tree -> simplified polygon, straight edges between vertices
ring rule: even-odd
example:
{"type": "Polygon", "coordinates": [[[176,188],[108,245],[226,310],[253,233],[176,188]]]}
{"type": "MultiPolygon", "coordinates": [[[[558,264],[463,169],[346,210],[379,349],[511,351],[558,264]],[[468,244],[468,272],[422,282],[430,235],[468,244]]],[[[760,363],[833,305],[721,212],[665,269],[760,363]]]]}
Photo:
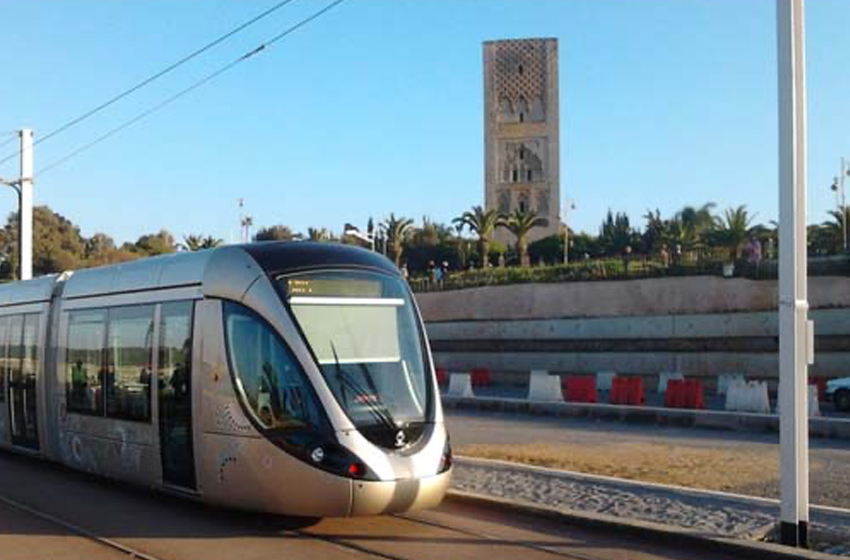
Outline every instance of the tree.
{"type": "Polygon", "coordinates": [[[190,251],[196,251],[218,247],[223,243],[223,240],[211,236],[193,235],[184,236],[184,243],[181,244],[184,249],[190,251]]]}
{"type": "Polygon", "coordinates": [[[670,239],[670,221],[661,218],[660,212],[657,208],[654,212],[650,210],[643,216],[646,221],[646,225],[643,233],[641,237],[642,248],[644,253],[653,253],[659,251],[664,245],[669,243],[670,239]]]}
{"type": "Polygon", "coordinates": [[[708,236],[716,227],[717,219],[711,211],[717,206],[711,201],[698,208],[686,206],[676,214],[673,220],[675,228],[675,242],[681,245],[684,249],[693,251],[702,249],[708,236]]]}
{"type": "Polygon", "coordinates": [[[274,226],[260,228],[254,237],[254,241],[260,242],[263,241],[291,241],[296,237],[289,227],[284,225],[276,225],[274,226]]]}
{"type": "Polygon", "coordinates": [[[609,209],[600,229],[599,242],[607,256],[617,256],[621,255],[626,251],[626,247],[631,247],[639,242],[639,237],[630,225],[630,221],[627,214],[618,212],[615,214],[609,209]]]}
{"type": "MultiPolygon", "coordinates": [[[[85,240],[80,233],[79,228],[63,216],[54,212],[48,206],[38,206],[33,208],[33,274],[38,275],[59,272],[78,268],[85,257],[85,240]]],[[[18,213],[14,212],[9,215],[6,226],[0,232],[0,253],[5,260],[2,267],[2,275],[10,279],[19,277],[18,264],[19,259],[18,238],[18,213]]]]}
{"type": "Polygon", "coordinates": [[[482,259],[482,267],[486,267],[489,263],[489,257],[491,240],[496,228],[500,226],[504,221],[503,217],[498,211],[494,210],[485,211],[481,206],[474,206],[471,211],[464,212],[462,215],[454,219],[453,223],[459,226],[467,227],[471,231],[477,235],[479,239],[479,248],[482,259]]]}
{"type": "Polygon", "coordinates": [[[124,248],[144,256],[152,256],[176,252],[177,247],[173,237],[167,230],[163,229],[155,234],[147,234],[140,237],[135,244],[125,244],[124,248]]]}
{"type": "Polygon", "coordinates": [[[330,234],[327,229],[323,228],[318,228],[308,227],[308,236],[309,240],[314,241],[326,241],[330,240],[330,234]]]}
{"type": "Polygon", "coordinates": [[[845,244],[844,233],[844,223],[850,224],[850,207],[846,207],[843,212],[840,210],[830,210],[828,213],[832,221],[825,222],[823,225],[835,239],[833,253],[840,253],[845,251],[844,244],[845,244]]]}
{"type": "Polygon", "coordinates": [[[545,237],[528,245],[528,252],[531,262],[535,262],[544,261],[548,263],[556,264],[563,261],[563,250],[565,238],[566,237],[562,234],[545,237]]]}
{"type": "Polygon", "coordinates": [[[401,260],[404,242],[411,232],[413,221],[410,219],[401,217],[397,218],[392,212],[389,217],[381,224],[381,228],[384,232],[386,239],[386,245],[388,254],[394,261],[397,267],[401,267],[401,260]]]}
{"type": "Polygon", "coordinates": [[[446,262],[449,268],[457,269],[462,266],[460,254],[461,248],[460,240],[456,237],[454,229],[444,224],[434,222],[427,218],[423,218],[423,227],[413,229],[405,241],[403,251],[408,269],[412,272],[421,272],[427,270],[431,262],[436,263],[446,262]]]}
{"type": "Polygon", "coordinates": [[[730,260],[733,261],[739,257],[741,247],[748,237],[751,231],[750,227],[754,216],[749,215],[745,205],[742,205],[736,208],[729,208],[725,210],[722,218],[716,218],[716,224],[713,236],[714,240],[718,245],[728,249],[730,260]]]}
{"type": "Polygon", "coordinates": [[[538,216],[533,212],[525,212],[516,210],[508,216],[500,225],[510,231],[516,237],[516,251],[522,266],[526,266],[529,264],[528,253],[528,243],[527,238],[532,229],[536,227],[542,226],[546,223],[544,218],[538,216]]]}

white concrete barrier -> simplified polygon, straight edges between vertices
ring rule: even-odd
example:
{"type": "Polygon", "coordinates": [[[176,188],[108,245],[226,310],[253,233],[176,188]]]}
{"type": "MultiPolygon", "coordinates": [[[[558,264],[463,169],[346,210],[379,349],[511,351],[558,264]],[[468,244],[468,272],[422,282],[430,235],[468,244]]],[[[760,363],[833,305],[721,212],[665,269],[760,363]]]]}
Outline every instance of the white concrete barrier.
{"type": "Polygon", "coordinates": [[[659,375],[659,379],[657,391],[658,393],[662,394],[666,393],[668,381],[673,380],[684,380],[684,375],[680,372],[661,372],[659,375]]]}
{"type": "Polygon", "coordinates": [[[611,391],[613,384],[613,380],[616,376],[616,372],[609,372],[598,372],[596,375],[596,385],[597,391],[611,391]]]}
{"type": "Polygon", "coordinates": [[[470,374],[466,373],[450,373],[449,387],[447,395],[457,397],[474,398],[474,394],[472,388],[470,374]]]}
{"type": "Polygon", "coordinates": [[[539,401],[563,402],[563,397],[560,376],[554,375],[549,375],[548,371],[542,370],[531,370],[528,396],[528,400],[539,401]]]}
{"type": "Polygon", "coordinates": [[[747,382],[743,374],[723,374],[718,377],[717,392],[718,397],[727,393],[728,388],[732,382],[736,381],[747,382]]]}
{"type": "Polygon", "coordinates": [[[820,417],[821,415],[819,404],[819,398],[818,387],[815,385],[808,385],[808,411],[810,417],[820,417]]]}
{"type": "Polygon", "coordinates": [[[768,387],[766,382],[745,382],[736,378],[727,386],[725,407],[726,411],[746,412],[770,414],[770,403],[768,393],[768,387]]]}

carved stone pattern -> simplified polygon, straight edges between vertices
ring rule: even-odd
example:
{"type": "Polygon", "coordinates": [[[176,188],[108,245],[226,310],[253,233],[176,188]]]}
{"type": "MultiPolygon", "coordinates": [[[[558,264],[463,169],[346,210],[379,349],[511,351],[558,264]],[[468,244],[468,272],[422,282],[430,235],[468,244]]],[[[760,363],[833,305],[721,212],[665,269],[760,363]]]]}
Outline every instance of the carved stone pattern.
{"type": "Polygon", "coordinates": [[[538,139],[526,141],[506,141],[503,145],[503,152],[500,179],[502,183],[522,182],[532,182],[541,181],[546,179],[543,160],[545,156],[544,142],[538,139]],[[518,179],[513,180],[514,171],[518,179]]]}
{"type": "Polygon", "coordinates": [[[510,191],[506,189],[499,191],[498,202],[498,211],[501,213],[506,214],[511,211],[511,198],[510,191]]]}
{"type": "Polygon", "coordinates": [[[546,69],[547,61],[546,46],[543,41],[529,40],[499,41],[496,47],[493,66],[493,93],[496,100],[507,99],[516,104],[522,97],[530,103],[535,99],[546,99],[546,69]],[[517,70],[522,66],[522,74],[517,70]]]}
{"type": "Polygon", "coordinates": [[[549,212],[549,205],[550,193],[549,189],[542,189],[537,192],[537,196],[536,213],[540,216],[547,216],[549,212]]]}

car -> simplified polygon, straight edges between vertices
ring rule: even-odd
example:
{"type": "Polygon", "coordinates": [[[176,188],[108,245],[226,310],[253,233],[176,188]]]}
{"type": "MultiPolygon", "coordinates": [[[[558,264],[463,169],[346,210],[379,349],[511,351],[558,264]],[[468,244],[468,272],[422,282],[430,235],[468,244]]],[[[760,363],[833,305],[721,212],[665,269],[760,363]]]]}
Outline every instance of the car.
{"type": "Polygon", "coordinates": [[[827,396],[830,397],[839,411],[850,412],[850,377],[844,377],[842,378],[833,379],[827,382],[826,391],[827,396]]]}

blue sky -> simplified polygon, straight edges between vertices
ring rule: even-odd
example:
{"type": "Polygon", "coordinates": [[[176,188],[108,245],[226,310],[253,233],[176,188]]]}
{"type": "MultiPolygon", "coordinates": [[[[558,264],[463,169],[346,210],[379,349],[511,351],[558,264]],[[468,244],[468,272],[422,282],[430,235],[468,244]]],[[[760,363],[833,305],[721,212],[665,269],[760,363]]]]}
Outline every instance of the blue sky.
{"type": "MultiPolygon", "coordinates": [[[[650,207],[668,215],[685,205],[714,201],[720,208],[746,204],[763,223],[777,216],[775,2],[764,0],[348,0],[328,14],[210,84],[38,179],[35,198],[78,223],[86,236],[101,230],[121,242],[164,227],[176,234],[204,233],[227,239],[238,229],[236,199],[242,196],[257,225],[287,224],[299,231],[313,225],[339,231],[344,222],[364,225],[370,215],[378,220],[393,212],[420,220],[423,215],[446,222],[483,199],[482,40],[540,36],[558,37],[560,51],[562,192],[576,203],[570,225],[594,233],[606,210],[627,211],[636,223],[650,207]]],[[[110,1],[0,0],[4,47],[0,52],[0,135],[26,125],[44,134],[275,3],[271,0],[110,1]]],[[[850,156],[850,1],[807,0],[809,128],[809,221],[822,222],[836,201],[829,187],[842,155],[850,156]]],[[[36,149],[37,170],[231,60],[323,5],[319,0],[299,0],[160,81],[36,149]]],[[[0,214],[14,209],[13,192],[0,193],[0,214]]],[[[13,176],[17,165],[0,165],[0,177],[13,176]]]]}

